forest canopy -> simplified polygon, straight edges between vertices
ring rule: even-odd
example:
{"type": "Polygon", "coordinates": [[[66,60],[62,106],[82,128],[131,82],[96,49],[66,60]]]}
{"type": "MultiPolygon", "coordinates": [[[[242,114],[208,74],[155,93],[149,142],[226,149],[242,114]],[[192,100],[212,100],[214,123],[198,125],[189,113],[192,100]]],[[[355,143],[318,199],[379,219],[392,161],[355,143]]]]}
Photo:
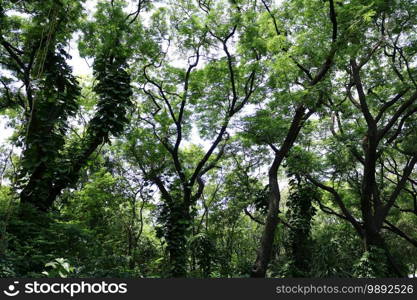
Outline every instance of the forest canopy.
{"type": "Polygon", "coordinates": [[[160,278],[174,277],[205,278],[250,277],[417,277],[417,0],[27,0],[0,0],[0,277],[137,277],[160,278]]]}

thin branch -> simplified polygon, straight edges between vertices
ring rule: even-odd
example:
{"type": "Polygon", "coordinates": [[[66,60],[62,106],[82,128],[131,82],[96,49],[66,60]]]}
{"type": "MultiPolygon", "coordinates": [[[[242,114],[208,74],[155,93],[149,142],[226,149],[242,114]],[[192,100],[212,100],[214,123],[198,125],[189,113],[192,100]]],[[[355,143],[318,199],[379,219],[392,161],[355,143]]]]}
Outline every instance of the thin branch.
{"type": "Polygon", "coordinates": [[[391,223],[389,221],[385,220],[384,223],[389,226],[383,226],[383,228],[389,230],[397,235],[401,237],[414,246],[417,247],[417,240],[412,238],[406,234],[401,230],[397,227],[395,226],[391,223]]]}
{"type": "Polygon", "coordinates": [[[359,67],[354,59],[353,58],[350,62],[351,67],[352,71],[352,75],[355,86],[358,93],[360,103],[360,107],[362,112],[369,127],[372,128],[376,127],[376,124],[374,119],[370,112],[369,108],[366,101],[366,96],[364,91],[360,74],[360,67],[359,67]]]}
{"type": "Polygon", "coordinates": [[[375,215],[376,219],[377,225],[382,226],[382,225],[386,218],[391,208],[395,203],[400,193],[404,187],[414,167],[417,162],[417,153],[415,154],[414,154],[409,163],[405,167],[401,178],[394,190],[390,196],[386,204],[377,211],[375,215]]]}
{"type": "Polygon", "coordinates": [[[362,234],[362,229],[361,225],[352,215],[346,207],[339,193],[333,188],[329,186],[323,184],[318,181],[311,176],[309,175],[305,175],[308,180],[315,185],[320,188],[332,194],[334,199],[336,203],[342,211],[347,220],[354,226],[358,233],[362,234]]]}
{"type": "Polygon", "coordinates": [[[398,94],[391,100],[385,103],[380,110],[375,120],[377,122],[381,119],[385,111],[390,107],[396,103],[406,94],[409,89],[408,87],[407,89],[405,89],[398,94]]]}
{"type": "Polygon", "coordinates": [[[378,140],[382,139],[385,135],[393,126],[401,116],[404,112],[406,110],[417,100],[417,90],[415,93],[411,95],[409,99],[401,105],[391,118],[384,128],[380,129],[378,133],[378,140]]]}

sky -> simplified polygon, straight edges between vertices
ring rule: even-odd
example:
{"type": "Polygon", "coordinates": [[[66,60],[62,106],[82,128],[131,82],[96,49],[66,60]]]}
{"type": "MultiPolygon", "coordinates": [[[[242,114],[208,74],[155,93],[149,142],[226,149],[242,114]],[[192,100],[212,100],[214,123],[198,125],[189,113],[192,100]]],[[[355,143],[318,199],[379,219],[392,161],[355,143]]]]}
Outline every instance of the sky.
{"type": "MultiPolygon", "coordinates": [[[[80,36],[80,33],[75,33],[71,41],[70,42],[69,49],[68,53],[72,56],[72,59],[67,62],[71,65],[73,69],[73,73],[77,76],[92,75],[92,70],[89,65],[85,59],[81,58],[78,49],[77,42],[80,36]]],[[[88,14],[91,15],[94,13],[94,9],[97,3],[97,0],[87,0],[85,4],[85,8],[88,14]]]]}
{"type": "Polygon", "coordinates": [[[7,122],[7,120],[4,116],[0,116],[0,145],[2,145],[8,137],[10,137],[13,131],[9,128],[6,126],[7,122]]]}

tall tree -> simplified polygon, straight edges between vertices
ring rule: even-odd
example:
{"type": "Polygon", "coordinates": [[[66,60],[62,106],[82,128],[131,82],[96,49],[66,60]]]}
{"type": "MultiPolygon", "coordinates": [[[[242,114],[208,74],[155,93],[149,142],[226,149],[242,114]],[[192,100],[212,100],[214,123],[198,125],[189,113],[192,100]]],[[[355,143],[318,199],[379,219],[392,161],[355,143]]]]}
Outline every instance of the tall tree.
{"type": "Polygon", "coordinates": [[[330,0],[328,5],[318,2],[289,1],[278,11],[271,8],[266,1],[261,1],[266,11],[268,29],[266,39],[272,39],[273,43],[266,41],[269,46],[269,54],[273,60],[266,97],[273,97],[265,110],[258,111],[254,118],[249,121],[249,132],[252,131],[256,141],[269,145],[273,152],[273,160],[268,173],[269,191],[270,195],[264,230],[261,239],[257,257],[253,267],[251,277],[265,277],[270,258],[275,235],[275,231],[279,221],[280,192],[278,180],[278,172],[285,158],[297,139],[300,132],[305,123],[320,106],[323,101],[326,85],[322,83],[334,62],[337,49],[341,46],[338,36],[338,25],[334,3],[330,0]],[[315,10],[320,13],[319,22],[303,30],[293,30],[285,25],[312,22],[307,13],[302,15],[297,15],[292,12],[301,8],[307,11],[315,10]],[[307,44],[304,39],[304,35],[317,34],[319,29],[321,33],[323,28],[329,28],[330,34],[326,31],[320,42],[320,47],[328,50],[315,52],[312,44],[307,44]],[[283,117],[274,108],[283,103],[286,111],[283,117]]]}
{"type": "Polygon", "coordinates": [[[138,128],[132,130],[129,138],[132,142],[130,148],[143,172],[159,189],[163,203],[160,220],[163,224],[163,235],[166,241],[170,262],[170,276],[185,277],[187,273],[187,243],[191,222],[191,209],[202,194],[205,186],[203,177],[217,165],[222,156],[229,135],[227,131],[234,116],[238,114],[249,101],[254,92],[257,80],[257,63],[259,59],[254,52],[243,53],[236,49],[236,40],[241,28],[243,8],[225,1],[221,1],[208,5],[199,5],[193,1],[181,1],[167,9],[163,7],[152,16],[153,23],[149,32],[149,43],[155,49],[140,55],[146,56],[140,61],[141,72],[137,76],[144,77],[140,91],[145,97],[139,107],[138,128]],[[203,138],[208,146],[204,149],[193,146],[186,148],[183,144],[192,142],[192,138],[203,138]],[[172,64],[173,59],[183,60],[187,67],[177,67],[172,64]],[[175,51],[181,54],[175,57],[175,51]]]}
{"type": "MultiPolygon", "coordinates": [[[[357,195],[361,214],[357,216],[346,206],[343,194],[337,188],[319,182],[316,178],[310,177],[310,181],[326,191],[332,194],[341,211],[341,216],[352,224],[364,242],[364,251],[372,252],[382,251],[386,269],[383,274],[370,274],[370,276],[404,275],[397,265],[388,248],[381,233],[385,224],[390,224],[388,217],[402,194],[409,188],[412,181],[413,170],[417,162],[417,154],[410,142],[415,136],[414,129],[417,95],[415,79],[415,68],[412,67],[416,51],[414,42],[405,42],[401,37],[412,37],[416,8],[414,3],[399,1],[371,3],[367,6],[369,10],[364,16],[366,22],[359,27],[343,61],[344,75],[340,85],[344,85],[346,93],[334,93],[331,107],[334,111],[330,128],[336,141],[348,150],[353,161],[343,169],[336,168],[332,171],[334,180],[346,180],[357,195]],[[349,101],[350,108],[346,108],[346,101],[349,101]]],[[[388,225],[387,229],[396,230],[388,225]]],[[[374,260],[374,265],[379,264],[374,260]]]]}
{"type": "Polygon", "coordinates": [[[22,123],[19,144],[23,147],[18,186],[21,190],[20,199],[22,204],[28,203],[42,211],[49,210],[61,191],[77,181],[79,171],[86,163],[91,154],[102,144],[109,140],[110,135],[120,134],[127,120],[126,113],[131,104],[130,99],[132,93],[127,66],[129,44],[126,37],[129,27],[137,17],[144,1],[139,1],[138,11],[129,15],[123,12],[124,1],[98,4],[96,20],[87,26],[83,51],[85,55],[94,57],[94,75],[97,80],[94,90],[99,96],[95,115],[88,124],[85,136],[78,140],[66,139],[70,119],[79,109],[80,87],[67,62],[70,57],[65,50],[75,30],[79,29],[82,10],[82,1],[32,1],[10,6],[7,0],[1,7],[2,32],[1,43],[4,56],[3,67],[11,71],[12,77],[2,79],[3,86],[8,92],[7,103],[20,105],[23,110],[24,119],[22,123]],[[20,81],[23,85],[18,89],[14,88],[20,81]],[[91,41],[95,42],[93,51],[91,41]]]}

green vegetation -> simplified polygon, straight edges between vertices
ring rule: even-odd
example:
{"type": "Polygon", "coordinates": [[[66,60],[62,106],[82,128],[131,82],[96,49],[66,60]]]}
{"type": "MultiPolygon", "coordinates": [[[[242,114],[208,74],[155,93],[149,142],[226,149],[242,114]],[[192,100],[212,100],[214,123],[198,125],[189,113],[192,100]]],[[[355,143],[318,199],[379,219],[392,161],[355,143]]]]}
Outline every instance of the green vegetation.
{"type": "Polygon", "coordinates": [[[0,121],[7,129],[0,139],[0,277],[200,277],[406,277],[417,272],[417,1],[411,0],[175,0],[96,0],[0,0],[0,121]],[[76,76],[71,65],[78,54],[87,62],[82,76],[76,76]]]}

